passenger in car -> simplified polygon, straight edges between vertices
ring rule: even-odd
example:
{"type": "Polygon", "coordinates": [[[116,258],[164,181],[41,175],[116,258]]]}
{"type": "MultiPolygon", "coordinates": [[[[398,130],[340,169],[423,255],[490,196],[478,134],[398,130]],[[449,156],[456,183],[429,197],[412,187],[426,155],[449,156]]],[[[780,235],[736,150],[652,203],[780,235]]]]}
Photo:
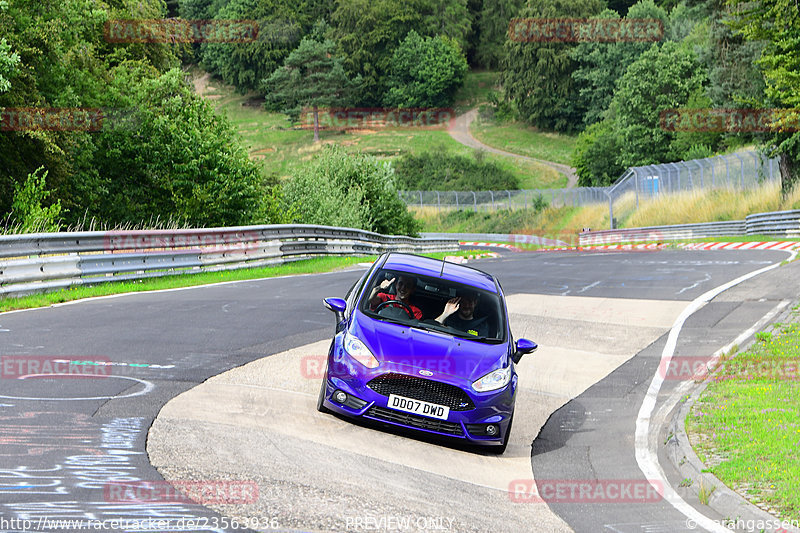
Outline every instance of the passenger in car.
{"type": "Polygon", "coordinates": [[[488,317],[475,318],[474,313],[475,309],[479,300],[479,293],[472,291],[462,290],[457,293],[457,297],[450,299],[445,305],[443,312],[435,320],[444,325],[458,329],[472,335],[480,337],[487,337],[489,333],[488,317]]]}
{"type": "Polygon", "coordinates": [[[420,321],[423,316],[422,310],[411,302],[411,298],[416,290],[416,279],[410,276],[399,275],[398,277],[383,281],[372,289],[369,300],[370,307],[374,310],[380,303],[389,300],[398,300],[408,305],[411,309],[415,318],[420,321]],[[391,286],[397,280],[396,295],[384,291],[388,291],[391,286]]]}

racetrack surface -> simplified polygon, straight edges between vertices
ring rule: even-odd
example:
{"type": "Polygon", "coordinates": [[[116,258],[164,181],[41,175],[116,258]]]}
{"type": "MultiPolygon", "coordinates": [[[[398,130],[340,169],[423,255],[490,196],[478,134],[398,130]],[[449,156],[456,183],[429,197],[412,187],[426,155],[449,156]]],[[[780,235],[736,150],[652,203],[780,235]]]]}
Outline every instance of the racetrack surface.
{"type": "MultiPolygon", "coordinates": [[[[561,417],[603,383],[626,381],[625,391],[635,391],[652,366],[627,375],[626,370],[654,349],[676,314],[697,295],[728,280],[786,258],[779,252],[694,252],[662,251],[653,253],[519,254],[475,264],[499,277],[509,298],[514,333],[540,342],[541,349],[518,365],[524,390],[518,401],[530,417],[515,419],[514,439],[505,456],[497,457],[385,431],[361,427],[313,412],[317,381],[302,374],[297,356],[322,355],[333,330],[333,317],[321,305],[322,296],[341,296],[359,275],[351,272],[281,278],[90,300],[46,309],[0,315],[0,341],[5,357],[59,356],[66,359],[113,362],[112,375],[100,378],[2,379],[0,475],[0,516],[7,519],[198,517],[219,521],[221,516],[199,505],[111,502],[102,489],[114,481],[161,480],[145,452],[145,435],[159,412],[173,397],[152,429],[149,450],[154,464],[171,479],[262,479],[257,509],[218,508],[230,516],[276,517],[282,529],[321,530],[366,527],[368,518],[419,517],[454,531],[555,530],[597,531],[597,525],[662,517],[632,513],[619,504],[602,514],[573,513],[578,507],[513,502],[507,491],[509,479],[562,475],[555,462],[589,476],[578,455],[556,456],[578,440],[558,438],[551,423],[561,417]],[[542,437],[559,444],[554,450],[536,448],[531,471],[531,444],[542,426],[542,437]],[[184,396],[178,396],[210,378],[238,367],[184,396]],[[204,404],[179,404],[202,391],[204,404]]],[[[707,306],[712,314],[693,325],[709,351],[732,332],[746,329],[771,302],[724,300],[731,291],[707,306]],[[723,323],[718,337],[701,333],[723,323]]],[[[621,414],[614,424],[593,426],[586,410],[562,418],[569,428],[582,421],[580,436],[596,455],[611,458],[605,430],[614,426],[614,437],[625,442],[633,430],[621,420],[637,407],[634,393],[611,405],[621,414]]],[[[763,290],[757,277],[749,294],[763,290]]],[[[622,475],[636,474],[626,466],[622,475]]]]}

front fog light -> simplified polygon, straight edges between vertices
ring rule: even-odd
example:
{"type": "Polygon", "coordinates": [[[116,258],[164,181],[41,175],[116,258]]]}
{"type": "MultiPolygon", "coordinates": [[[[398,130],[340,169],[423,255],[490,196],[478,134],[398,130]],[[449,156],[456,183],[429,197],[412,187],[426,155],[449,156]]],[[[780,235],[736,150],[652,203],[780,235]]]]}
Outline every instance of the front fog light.
{"type": "Polygon", "coordinates": [[[334,393],[333,398],[337,403],[343,404],[346,402],[347,398],[347,394],[340,390],[334,393]]]}
{"type": "Polygon", "coordinates": [[[499,430],[498,426],[491,424],[486,427],[486,434],[489,436],[494,436],[498,434],[499,430]]]}

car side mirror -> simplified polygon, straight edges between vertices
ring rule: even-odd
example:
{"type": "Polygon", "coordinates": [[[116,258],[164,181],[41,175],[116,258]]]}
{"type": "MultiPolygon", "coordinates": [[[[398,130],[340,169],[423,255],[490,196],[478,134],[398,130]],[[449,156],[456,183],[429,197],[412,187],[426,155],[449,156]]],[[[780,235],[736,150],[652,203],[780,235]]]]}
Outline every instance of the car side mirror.
{"type": "Polygon", "coordinates": [[[324,299],[323,302],[326,308],[331,311],[337,314],[343,314],[346,309],[347,305],[346,301],[344,299],[340,298],[329,297],[324,299]]]}
{"type": "Polygon", "coordinates": [[[519,362],[523,355],[530,353],[534,351],[539,347],[535,342],[522,338],[517,340],[515,344],[516,350],[512,357],[515,364],[519,362]]]}

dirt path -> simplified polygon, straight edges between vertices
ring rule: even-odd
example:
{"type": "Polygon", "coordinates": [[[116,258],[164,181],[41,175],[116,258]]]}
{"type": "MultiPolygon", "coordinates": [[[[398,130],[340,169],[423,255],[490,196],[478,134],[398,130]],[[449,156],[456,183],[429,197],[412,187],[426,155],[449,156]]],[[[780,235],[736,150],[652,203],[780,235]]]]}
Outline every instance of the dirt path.
{"type": "Polygon", "coordinates": [[[497,149],[482,143],[471,135],[469,128],[470,124],[477,118],[478,113],[478,109],[473,109],[464,114],[457,116],[451,125],[448,131],[451,136],[458,142],[470,147],[505,156],[512,157],[543,164],[552,168],[567,177],[568,181],[567,188],[572,188],[576,186],[578,178],[574,168],[561,164],[512,153],[497,149]]]}

